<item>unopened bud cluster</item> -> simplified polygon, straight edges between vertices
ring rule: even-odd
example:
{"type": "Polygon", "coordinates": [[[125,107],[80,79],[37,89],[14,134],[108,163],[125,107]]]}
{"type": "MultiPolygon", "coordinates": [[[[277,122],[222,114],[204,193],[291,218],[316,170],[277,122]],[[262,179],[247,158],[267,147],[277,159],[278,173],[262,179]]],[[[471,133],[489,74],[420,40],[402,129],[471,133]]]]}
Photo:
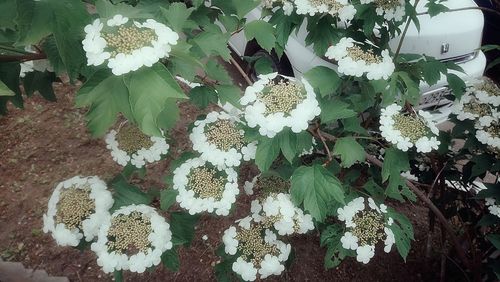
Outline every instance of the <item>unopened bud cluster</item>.
{"type": "Polygon", "coordinates": [[[277,176],[273,176],[263,177],[262,176],[257,179],[255,186],[255,189],[258,194],[258,199],[263,202],[267,197],[274,194],[285,193],[285,194],[289,192],[291,186],[290,181],[282,179],[282,178],[277,176]]]}
{"type": "Polygon", "coordinates": [[[136,152],[143,148],[149,149],[153,144],[153,142],[150,137],[144,134],[138,127],[127,124],[120,129],[116,136],[117,141],[119,149],[124,151],[131,155],[136,152]]]}
{"type": "Polygon", "coordinates": [[[374,0],[374,2],[376,6],[384,9],[385,10],[393,9],[393,8],[397,7],[401,4],[399,0],[374,0]]]}
{"type": "Polygon", "coordinates": [[[363,211],[354,217],[353,221],[356,225],[351,232],[354,235],[358,238],[360,246],[367,245],[374,246],[377,242],[382,241],[385,235],[384,230],[384,221],[382,215],[374,211],[363,211]]]}
{"type": "Polygon", "coordinates": [[[259,267],[261,262],[264,258],[266,254],[270,254],[276,257],[279,253],[277,247],[273,245],[266,243],[264,239],[262,234],[264,230],[263,226],[258,224],[254,224],[248,229],[242,228],[237,232],[236,238],[239,242],[238,246],[238,250],[242,253],[241,257],[246,261],[249,261],[253,263],[255,267],[259,267]]]}
{"type": "Polygon", "coordinates": [[[486,104],[481,103],[477,103],[477,100],[473,98],[470,102],[463,105],[463,111],[478,115],[482,117],[483,116],[490,116],[492,113],[490,106],[486,104]]]}
{"type": "Polygon", "coordinates": [[[86,219],[89,215],[93,213],[95,209],[95,202],[90,198],[90,194],[91,190],[90,187],[80,189],[78,188],[70,187],[70,188],[62,190],[58,204],[57,208],[56,217],[56,223],[61,223],[65,225],[66,229],[71,230],[75,228],[81,228],[82,221],[86,219]]]}
{"type": "Polygon", "coordinates": [[[310,4],[311,2],[312,6],[317,7],[322,5],[326,5],[327,6],[331,9],[337,10],[342,8],[344,6],[335,0],[310,0],[310,4]]]}
{"type": "Polygon", "coordinates": [[[211,197],[217,200],[221,200],[226,180],[221,176],[217,176],[216,170],[204,167],[199,167],[191,170],[191,171],[188,177],[189,181],[189,187],[198,195],[202,198],[209,198],[211,197]]]}
{"type": "Polygon", "coordinates": [[[120,26],[116,32],[112,33],[107,33],[103,35],[103,36],[106,41],[108,46],[112,48],[111,54],[113,58],[118,53],[131,54],[135,50],[139,49],[146,46],[150,46],[152,41],[156,40],[156,36],[153,30],[149,29],[140,29],[134,26],[126,27],[120,26]]]}
{"type": "Polygon", "coordinates": [[[373,50],[370,49],[365,51],[358,46],[355,45],[352,47],[347,48],[348,56],[352,58],[352,59],[356,61],[363,60],[367,63],[370,64],[377,64],[382,62],[382,58],[378,56],[373,53],[373,50]]]}
{"type": "Polygon", "coordinates": [[[237,127],[229,120],[220,120],[208,125],[205,134],[209,143],[216,145],[217,148],[223,151],[227,151],[232,148],[239,149],[244,145],[243,141],[243,135],[237,127]]]}
{"type": "Polygon", "coordinates": [[[423,120],[413,116],[400,114],[393,115],[394,124],[394,128],[400,131],[402,136],[410,139],[410,142],[414,143],[422,137],[426,136],[429,132],[429,130],[425,124],[423,120]]]}
{"type": "Polygon", "coordinates": [[[131,255],[141,252],[146,252],[150,245],[151,244],[148,238],[152,231],[150,219],[146,218],[139,212],[133,212],[128,215],[120,214],[112,219],[111,226],[108,232],[108,247],[112,250],[116,251],[117,253],[131,255]]]}
{"type": "Polygon", "coordinates": [[[259,99],[266,105],[266,114],[271,114],[281,112],[286,114],[291,112],[295,107],[305,99],[305,91],[302,86],[296,83],[281,80],[279,83],[271,82],[269,83],[267,89],[259,94],[259,99]]]}

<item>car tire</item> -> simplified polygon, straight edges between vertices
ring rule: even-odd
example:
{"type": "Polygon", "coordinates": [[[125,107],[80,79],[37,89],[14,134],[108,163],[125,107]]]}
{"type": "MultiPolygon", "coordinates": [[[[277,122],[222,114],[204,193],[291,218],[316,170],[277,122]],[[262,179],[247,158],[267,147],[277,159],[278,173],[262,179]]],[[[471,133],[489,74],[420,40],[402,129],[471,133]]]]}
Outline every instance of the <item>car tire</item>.
{"type": "Polygon", "coordinates": [[[271,63],[271,67],[273,71],[286,76],[294,76],[293,71],[291,66],[285,54],[280,60],[274,50],[270,53],[265,50],[260,49],[250,56],[257,59],[248,63],[247,66],[246,72],[249,77],[252,81],[256,81],[258,76],[257,72],[255,68],[255,62],[260,58],[264,58],[268,59],[271,63]]]}

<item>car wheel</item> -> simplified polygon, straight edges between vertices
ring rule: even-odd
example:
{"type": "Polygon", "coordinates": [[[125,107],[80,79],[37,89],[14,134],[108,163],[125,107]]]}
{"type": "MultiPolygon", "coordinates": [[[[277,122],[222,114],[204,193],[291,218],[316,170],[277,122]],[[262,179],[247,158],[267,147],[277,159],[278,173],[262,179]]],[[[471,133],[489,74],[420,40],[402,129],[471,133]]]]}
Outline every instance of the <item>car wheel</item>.
{"type": "Polygon", "coordinates": [[[270,67],[270,72],[277,72],[283,75],[288,76],[293,76],[293,72],[290,64],[288,60],[284,54],[280,60],[277,55],[273,50],[271,53],[261,49],[256,52],[252,55],[252,59],[247,65],[247,71],[246,69],[247,74],[252,81],[257,81],[259,73],[258,68],[259,70],[259,64],[270,64],[265,67],[270,67]]]}

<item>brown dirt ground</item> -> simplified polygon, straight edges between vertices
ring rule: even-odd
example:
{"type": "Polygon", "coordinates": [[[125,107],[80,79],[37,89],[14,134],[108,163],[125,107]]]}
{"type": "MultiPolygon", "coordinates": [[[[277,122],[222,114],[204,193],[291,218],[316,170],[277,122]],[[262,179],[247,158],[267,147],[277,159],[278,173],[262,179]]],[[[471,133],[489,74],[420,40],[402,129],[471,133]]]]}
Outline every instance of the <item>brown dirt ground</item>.
{"type": "MultiPolygon", "coordinates": [[[[56,87],[58,103],[50,103],[38,97],[27,99],[25,110],[12,109],[9,115],[0,119],[0,255],[5,260],[22,262],[27,267],[46,270],[50,275],[67,276],[72,281],[111,281],[112,277],[103,273],[95,263],[95,255],[90,251],[81,252],[71,248],[57,246],[50,236],[42,233],[42,215],[46,209],[46,204],[55,185],[60,181],[76,175],[97,175],[108,181],[122,169],[113,162],[103,140],[91,138],[85,127],[84,110],[74,108],[73,100],[76,87],[57,83],[56,87]]],[[[427,234],[427,210],[418,204],[396,205],[396,208],[408,216],[414,224],[416,238],[406,263],[399,256],[395,248],[389,255],[378,249],[374,259],[367,265],[358,264],[354,259],[348,259],[336,269],[326,271],[323,266],[324,249],[319,247],[319,235],[315,232],[290,239],[296,253],[296,259],[291,268],[279,277],[274,277],[270,280],[290,281],[426,281],[439,279],[439,269],[436,265],[436,254],[428,261],[424,257],[427,234]]],[[[249,209],[249,199],[244,197],[239,201],[234,215],[224,218],[205,215],[201,219],[191,248],[180,250],[181,267],[179,272],[174,273],[161,266],[141,276],[125,273],[126,280],[159,281],[167,280],[186,281],[214,281],[213,265],[218,261],[215,251],[222,237],[222,233],[234,220],[245,216],[249,209]],[[200,239],[205,234],[209,236],[207,242],[200,239]]],[[[197,110],[187,105],[181,105],[182,111],[181,123],[170,133],[174,140],[171,151],[174,158],[189,147],[186,125],[195,119],[197,110]]],[[[169,159],[148,167],[146,179],[136,181],[143,187],[162,186],[162,178],[167,172],[169,159]]],[[[251,178],[253,169],[243,169],[242,180],[251,178]]]]}

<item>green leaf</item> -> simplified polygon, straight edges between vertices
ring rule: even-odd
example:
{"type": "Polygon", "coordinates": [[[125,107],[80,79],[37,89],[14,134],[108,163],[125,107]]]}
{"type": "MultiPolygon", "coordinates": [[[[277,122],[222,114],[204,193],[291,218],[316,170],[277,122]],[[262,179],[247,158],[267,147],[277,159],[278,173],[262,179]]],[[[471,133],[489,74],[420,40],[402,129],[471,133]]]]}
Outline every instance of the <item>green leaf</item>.
{"type": "Polygon", "coordinates": [[[397,212],[392,208],[388,208],[388,216],[394,219],[394,223],[389,227],[393,232],[395,237],[396,245],[397,249],[401,256],[406,262],[406,258],[410,250],[411,246],[411,241],[414,240],[414,233],[413,228],[411,223],[407,217],[397,212]]]}
{"type": "Polygon", "coordinates": [[[17,62],[12,62],[8,63],[4,63],[0,64],[0,79],[9,89],[16,94],[13,96],[0,96],[0,114],[7,114],[7,104],[10,100],[17,108],[23,108],[23,99],[21,93],[20,86],[19,88],[20,81],[19,83],[20,64],[17,62]]]}
{"type": "Polygon", "coordinates": [[[208,77],[218,82],[225,84],[233,84],[232,80],[227,71],[217,60],[210,60],[206,65],[206,73],[208,77]]]}
{"type": "Polygon", "coordinates": [[[496,249],[500,250],[500,234],[489,234],[485,237],[495,246],[496,249]]]}
{"type": "Polygon", "coordinates": [[[120,1],[98,0],[95,2],[95,6],[100,18],[110,18],[117,14],[131,18],[136,19],[148,18],[152,18],[154,16],[146,11],[148,10],[143,8],[140,9],[124,3],[112,3],[114,2],[118,2],[120,1]]]}
{"type": "Polygon", "coordinates": [[[326,269],[334,268],[338,266],[346,256],[349,251],[344,249],[341,245],[341,241],[340,240],[344,233],[344,231],[340,225],[336,224],[332,224],[327,226],[321,233],[320,241],[322,247],[326,246],[327,249],[324,260],[324,265],[326,269]]]}
{"type": "Polygon", "coordinates": [[[15,20],[19,30],[19,37],[17,41],[18,45],[31,45],[39,43],[42,39],[52,33],[51,27],[50,23],[52,19],[52,13],[48,4],[44,1],[22,0],[17,0],[17,16],[15,20]]]}
{"type": "Polygon", "coordinates": [[[363,162],[365,159],[365,152],[363,147],[352,137],[344,137],[338,139],[335,143],[334,149],[333,151],[335,155],[340,155],[341,159],[341,166],[346,168],[350,167],[357,162],[363,162]]]}
{"type": "Polygon", "coordinates": [[[172,3],[167,9],[163,8],[160,8],[161,13],[168,23],[172,29],[177,32],[182,32],[184,28],[192,28],[196,27],[196,23],[192,21],[188,20],[190,16],[194,10],[194,8],[187,8],[184,3],[172,3]]]}
{"type": "Polygon", "coordinates": [[[239,87],[232,85],[217,85],[216,88],[217,93],[219,99],[222,104],[227,103],[225,102],[229,103],[235,107],[241,109],[242,107],[239,101],[242,97],[241,93],[241,89],[239,87]]]}
{"type": "Polygon", "coordinates": [[[176,198],[178,194],[178,191],[174,189],[165,189],[160,192],[160,208],[163,210],[167,210],[176,202],[176,198]]]}
{"type": "Polygon", "coordinates": [[[86,62],[85,61],[86,56],[82,46],[82,33],[77,31],[83,30],[85,25],[89,23],[89,16],[83,3],[79,1],[67,0],[47,0],[53,13],[52,21],[52,30],[61,59],[64,64],[69,77],[73,82],[77,77],[79,72],[86,62]]]}
{"type": "Polygon", "coordinates": [[[217,56],[221,56],[224,60],[229,61],[231,55],[227,45],[229,37],[229,34],[224,34],[220,32],[208,31],[200,32],[191,42],[199,47],[206,56],[214,55],[217,56]]]}
{"type": "Polygon", "coordinates": [[[309,17],[307,24],[307,29],[309,32],[305,40],[306,44],[309,45],[313,44],[313,48],[316,55],[320,56],[324,56],[328,48],[339,40],[339,39],[343,37],[343,33],[342,29],[336,29],[333,27],[337,26],[336,18],[332,17],[309,17]]]}
{"type": "Polygon", "coordinates": [[[13,96],[16,94],[6,86],[5,83],[3,83],[0,79],[0,96],[13,96]]]}
{"type": "Polygon", "coordinates": [[[145,193],[137,187],[130,184],[122,177],[122,178],[112,184],[113,189],[115,193],[114,194],[114,199],[115,201],[112,209],[115,210],[121,207],[134,204],[138,205],[139,204],[143,204],[147,205],[151,203],[152,199],[145,193]]]}
{"type": "Polygon", "coordinates": [[[435,1],[430,1],[425,4],[427,5],[425,5],[428,9],[427,11],[431,18],[439,14],[444,12],[449,11],[449,8],[446,6],[440,3],[438,3],[434,0],[435,1]]]}
{"type": "Polygon", "coordinates": [[[123,276],[123,270],[118,270],[120,271],[114,271],[113,274],[114,281],[118,282],[122,282],[124,281],[123,276]]]}
{"type": "Polygon", "coordinates": [[[324,97],[333,94],[335,94],[341,83],[341,79],[335,71],[327,67],[322,66],[318,66],[313,68],[304,74],[304,76],[314,89],[318,89],[321,96],[324,97]]]}
{"type": "Polygon", "coordinates": [[[344,204],[344,193],[342,185],[338,179],[321,165],[317,164],[310,167],[303,166],[296,169],[291,179],[291,195],[294,202],[298,205],[303,204],[305,210],[309,212],[314,219],[321,222],[325,219],[328,208],[328,204],[333,200],[344,204]]]}
{"type": "Polygon", "coordinates": [[[244,28],[245,37],[249,41],[255,38],[258,44],[267,51],[271,52],[275,45],[276,39],[274,32],[274,27],[269,23],[265,21],[261,20],[256,20],[246,24],[244,28]]]}
{"type": "Polygon", "coordinates": [[[143,68],[138,71],[131,73],[127,75],[128,81],[128,86],[130,98],[130,104],[134,118],[143,132],[149,135],[162,136],[161,132],[157,123],[160,113],[165,109],[173,108],[177,107],[176,100],[186,98],[181,88],[171,74],[162,64],[159,63],[150,68],[143,68]]]}
{"type": "Polygon", "coordinates": [[[27,96],[31,96],[35,91],[39,92],[41,96],[50,101],[56,101],[56,97],[53,90],[52,86],[52,82],[55,81],[55,77],[54,73],[46,71],[44,72],[35,71],[27,73],[23,79],[23,85],[27,96]]]}
{"type": "Polygon", "coordinates": [[[321,119],[322,123],[328,123],[333,122],[339,119],[344,119],[354,117],[358,115],[354,110],[350,109],[350,105],[337,99],[333,99],[335,100],[322,101],[320,105],[321,109],[321,119]]]}
{"type": "Polygon", "coordinates": [[[285,131],[279,134],[279,139],[281,151],[289,163],[293,163],[293,161],[298,152],[297,147],[297,136],[290,130],[285,130],[285,131]]]}
{"type": "Polygon", "coordinates": [[[400,172],[404,171],[408,171],[410,168],[407,153],[394,148],[389,148],[385,150],[384,161],[382,171],[382,179],[384,182],[391,177],[400,177],[400,172]]]}
{"type": "Polygon", "coordinates": [[[172,234],[172,241],[174,246],[179,245],[184,245],[189,246],[194,237],[195,230],[195,226],[200,218],[200,215],[191,215],[185,212],[172,212],[170,220],[170,227],[172,234]]]}
{"type": "Polygon", "coordinates": [[[129,93],[122,77],[113,76],[108,70],[100,70],[90,77],[88,81],[81,87],[77,94],[75,101],[77,107],[91,106],[86,116],[88,123],[87,125],[93,136],[101,136],[105,134],[109,127],[113,125],[119,113],[122,113],[131,120],[132,115],[129,103],[129,93]]]}
{"type": "Polygon", "coordinates": [[[180,265],[180,261],[177,249],[177,247],[173,247],[173,248],[164,252],[161,256],[161,260],[164,266],[168,268],[170,270],[174,272],[175,272],[179,271],[180,265]]]}
{"type": "Polygon", "coordinates": [[[271,166],[274,161],[278,156],[280,152],[280,145],[279,138],[261,138],[259,141],[256,152],[255,162],[261,172],[267,171],[271,166]]]}
{"type": "Polygon", "coordinates": [[[460,99],[465,91],[466,84],[465,83],[462,79],[455,74],[451,73],[448,73],[447,76],[447,81],[448,83],[450,88],[452,89],[453,93],[457,99],[460,99]]]}
{"type": "Polygon", "coordinates": [[[17,5],[16,4],[16,0],[3,0],[1,1],[0,2],[0,11],[2,12],[2,16],[0,18],[0,29],[15,29],[16,25],[15,26],[14,17],[15,19],[17,13],[16,12],[17,5]]]}
{"type": "Polygon", "coordinates": [[[189,97],[192,103],[202,109],[206,108],[209,104],[217,104],[218,100],[217,94],[213,88],[212,87],[204,86],[199,86],[192,88],[189,94],[189,97]]]}

